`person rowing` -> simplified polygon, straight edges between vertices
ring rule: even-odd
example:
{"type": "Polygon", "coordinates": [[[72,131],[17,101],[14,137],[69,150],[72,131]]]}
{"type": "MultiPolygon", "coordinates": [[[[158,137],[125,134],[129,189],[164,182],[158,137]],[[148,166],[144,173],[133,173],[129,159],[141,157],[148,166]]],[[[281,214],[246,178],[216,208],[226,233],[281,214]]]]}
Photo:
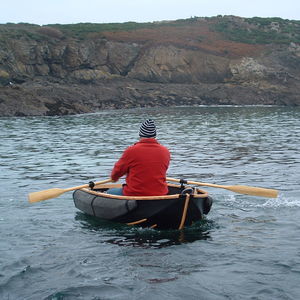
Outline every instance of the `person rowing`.
{"type": "Polygon", "coordinates": [[[166,176],[170,161],[170,152],[167,147],[164,146],[159,143],[156,138],[156,127],[155,123],[152,119],[148,119],[141,124],[139,131],[139,141],[125,149],[125,150],[119,160],[115,163],[110,175],[110,177],[114,182],[118,181],[120,177],[126,175],[126,182],[122,188],[112,188],[108,190],[108,193],[116,195],[133,196],[155,196],[166,195],[168,191],[166,176]]]}

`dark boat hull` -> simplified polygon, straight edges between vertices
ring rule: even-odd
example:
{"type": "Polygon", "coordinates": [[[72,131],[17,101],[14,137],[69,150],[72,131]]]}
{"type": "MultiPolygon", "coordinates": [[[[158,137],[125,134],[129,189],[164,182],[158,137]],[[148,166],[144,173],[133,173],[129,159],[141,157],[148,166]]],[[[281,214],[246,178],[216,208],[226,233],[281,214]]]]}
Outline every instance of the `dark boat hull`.
{"type": "Polygon", "coordinates": [[[212,199],[206,193],[201,190],[195,190],[189,189],[188,192],[183,192],[186,188],[181,186],[169,185],[169,196],[153,197],[130,197],[110,195],[105,193],[107,189],[87,190],[88,189],[77,190],[73,193],[74,205],[80,210],[89,215],[119,223],[124,223],[130,225],[137,225],[142,227],[146,227],[162,229],[181,229],[186,226],[190,226],[192,223],[202,219],[204,215],[209,212],[212,204],[212,199]]]}

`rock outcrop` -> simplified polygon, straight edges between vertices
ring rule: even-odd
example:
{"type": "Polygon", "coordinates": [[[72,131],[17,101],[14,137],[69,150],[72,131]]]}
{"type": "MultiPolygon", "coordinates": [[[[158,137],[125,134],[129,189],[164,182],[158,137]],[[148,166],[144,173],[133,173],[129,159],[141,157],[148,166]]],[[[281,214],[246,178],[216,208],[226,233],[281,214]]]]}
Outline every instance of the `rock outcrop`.
{"type": "Polygon", "coordinates": [[[209,28],[208,21],[201,19],[188,27],[184,36],[182,27],[178,28],[179,36],[168,36],[168,30],[173,34],[175,29],[166,27],[144,31],[144,36],[140,30],[128,32],[87,35],[83,38],[77,38],[68,35],[57,28],[29,25],[0,25],[0,116],[58,115],[93,112],[108,108],[125,108],[164,105],[230,104],[235,105],[300,105],[299,89],[300,83],[300,47],[298,43],[254,45],[229,41],[209,28]],[[20,32],[22,26],[22,33],[18,38],[11,33],[20,32]],[[159,37],[163,30],[166,38],[159,37]]]}

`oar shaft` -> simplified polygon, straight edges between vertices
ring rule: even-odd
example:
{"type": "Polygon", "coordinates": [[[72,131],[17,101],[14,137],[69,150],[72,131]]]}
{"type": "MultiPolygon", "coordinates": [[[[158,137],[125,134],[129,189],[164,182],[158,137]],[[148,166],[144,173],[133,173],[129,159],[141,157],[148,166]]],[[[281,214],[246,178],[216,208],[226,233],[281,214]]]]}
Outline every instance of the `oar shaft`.
{"type": "MultiPolygon", "coordinates": [[[[89,184],[86,184],[78,186],[65,189],[63,190],[66,192],[70,191],[84,188],[88,188],[89,186],[89,184]]],[[[111,179],[107,179],[102,181],[96,182],[95,181],[95,185],[97,185],[107,183],[112,181],[111,179]]]]}
{"type": "MultiPolygon", "coordinates": [[[[257,187],[248,186],[240,185],[235,185],[229,186],[225,185],[221,185],[191,181],[186,181],[187,184],[192,185],[206,186],[209,187],[222,188],[237,193],[263,197],[276,198],[278,195],[278,191],[274,189],[269,189],[257,187]]],[[[167,178],[168,181],[172,181],[181,183],[181,180],[172,178],[167,178]]]]}
{"type": "MultiPolygon", "coordinates": [[[[226,188],[226,186],[213,184],[209,183],[204,183],[192,181],[186,181],[187,184],[191,185],[195,185],[211,187],[220,188],[226,188]]],[[[165,178],[169,181],[171,181],[181,183],[181,180],[179,179],[169,178],[165,178]]]]}
{"type": "Polygon", "coordinates": [[[208,183],[204,183],[192,181],[187,181],[187,184],[192,185],[206,186],[209,187],[222,188],[227,189],[227,186],[214,184],[208,183]]]}

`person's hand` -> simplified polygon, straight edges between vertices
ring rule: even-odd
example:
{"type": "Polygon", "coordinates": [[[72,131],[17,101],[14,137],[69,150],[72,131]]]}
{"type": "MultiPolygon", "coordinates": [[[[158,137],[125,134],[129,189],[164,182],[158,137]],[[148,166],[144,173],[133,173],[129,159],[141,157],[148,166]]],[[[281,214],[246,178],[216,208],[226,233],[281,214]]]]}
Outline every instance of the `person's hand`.
{"type": "Polygon", "coordinates": [[[118,181],[116,180],[114,180],[110,177],[111,182],[113,182],[113,183],[118,181]]]}

